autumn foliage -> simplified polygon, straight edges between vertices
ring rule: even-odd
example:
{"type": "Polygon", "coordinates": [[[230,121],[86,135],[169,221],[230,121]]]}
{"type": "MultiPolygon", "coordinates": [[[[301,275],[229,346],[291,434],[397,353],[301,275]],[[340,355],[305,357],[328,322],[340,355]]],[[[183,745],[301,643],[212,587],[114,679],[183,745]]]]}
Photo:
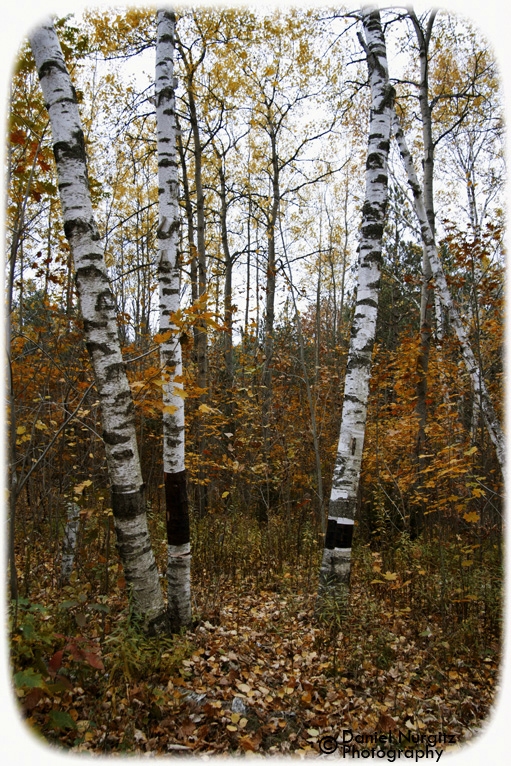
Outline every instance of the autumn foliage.
{"type": "MultiPolygon", "coordinates": [[[[9,393],[12,589],[10,633],[14,689],[22,717],[48,741],[78,752],[168,754],[319,754],[321,738],[341,732],[451,733],[457,744],[472,739],[489,713],[497,687],[501,632],[503,478],[447,316],[433,334],[428,366],[425,438],[419,451],[417,403],[421,253],[399,171],[392,180],[353,561],[351,609],[346,615],[327,602],[318,609],[315,596],[324,537],[322,531],[337,446],[350,327],[353,319],[357,231],[361,200],[361,128],[368,112],[363,89],[341,81],[333,56],[348,56],[336,38],[324,62],[325,82],[313,64],[326,27],[318,17],[314,40],[298,39],[311,22],[310,11],[292,18],[186,11],[180,21],[183,47],[192,55],[204,44],[210,75],[194,61],[205,191],[206,290],[199,291],[197,248],[186,205],[196,223],[195,159],[189,125],[190,98],[182,89],[179,104],[184,159],[179,170],[190,186],[182,196],[181,259],[183,300],[173,319],[183,353],[182,391],[186,415],[186,454],[192,533],[192,628],[175,636],[148,638],[130,620],[130,604],[116,548],[99,406],[76,297],[69,247],[63,232],[49,130],[29,49],[23,46],[14,74],[9,134],[9,393]],[[274,228],[278,258],[270,275],[268,251],[271,194],[277,195],[265,141],[281,117],[279,225],[274,228]],[[80,507],[72,578],[61,578],[62,549],[70,502],[80,507]],[[299,154],[294,109],[314,73],[317,99],[299,154]],[[266,60],[274,38],[282,43],[281,63],[299,57],[295,75],[289,67],[284,89],[266,60]],[[267,373],[267,289],[272,276],[277,278],[277,305],[271,338],[271,377],[267,373]],[[220,200],[219,151],[223,147],[228,188],[220,200]],[[206,381],[201,367],[199,333],[207,334],[206,381]],[[343,134],[351,164],[324,160],[341,151],[343,134]],[[228,251],[222,238],[220,208],[228,209],[228,251]],[[242,62],[223,80],[221,46],[228,62],[242,62]],[[231,255],[235,285],[229,293],[226,277],[231,255]],[[320,126],[325,102],[336,111],[320,126]],[[321,152],[310,149],[323,128],[321,152]]],[[[150,14],[134,10],[56,22],[68,65],[73,72],[85,127],[91,187],[118,309],[119,335],[133,398],[151,536],[159,572],[166,572],[166,554],[161,427],[163,374],[159,360],[156,263],[157,193],[153,111],[141,88],[104,63],[109,57],[140,53],[153,44],[150,14]],[[86,75],[92,61],[102,61],[96,85],[86,75]]],[[[503,265],[502,190],[495,179],[482,226],[444,214],[437,241],[447,278],[494,405],[502,419],[503,265]]],[[[437,95],[461,78],[463,51],[458,51],[459,65],[449,71],[453,82],[433,83],[437,95]]],[[[405,85],[396,91],[406,117],[405,85]]],[[[497,83],[483,82],[497,103],[497,83]]],[[[437,120],[455,119],[445,106],[437,120]]],[[[469,116],[477,123],[479,102],[469,116]]]]}

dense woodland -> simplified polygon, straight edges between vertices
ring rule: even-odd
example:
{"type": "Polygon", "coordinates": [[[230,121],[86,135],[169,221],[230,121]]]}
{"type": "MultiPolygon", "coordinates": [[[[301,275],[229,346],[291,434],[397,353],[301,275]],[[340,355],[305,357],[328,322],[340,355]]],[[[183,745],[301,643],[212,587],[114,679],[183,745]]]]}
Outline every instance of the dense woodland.
{"type": "Polygon", "coordinates": [[[425,752],[427,735],[449,734],[440,750],[471,740],[489,715],[498,680],[501,627],[503,471],[502,436],[504,253],[504,141],[499,77],[490,46],[468,22],[442,11],[385,10],[370,17],[381,47],[375,55],[367,12],[338,10],[177,8],[170,103],[177,127],[171,160],[161,163],[159,108],[165,92],[154,85],[158,35],[156,10],[142,9],[93,10],[53,21],[80,113],[99,257],[104,257],[122,356],[131,392],[147,522],[157,585],[171,602],[176,569],[186,559],[192,587],[170,630],[145,631],[137,620],[137,600],[124,559],[105,417],[83,306],[68,223],[63,220],[57,146],[34,60],[35,38],[22,44],[13,70],[8,131],[7,254],[10,639],[14,687],[21,715],[44,740],[77,752],[177,754],[319,754],[322,738],[342,732],[402,734],[400,749],[425,752]],[[359,313],[360,281],[376,74],[393,99],[388,156],[374,342],[369,343],[367,418],[357,480],[349,597],[340,599],[320,578],[328,519],[347,515],[335,510],[345,383],[357,360],[350,346],[359,313]],[[169,422],[184,402],[184,496],[188,507],[191,546],[173,553],[166,510],[169,422]],[[175,235],[173,307],[162,324],[162,240],[175,235]],[[177,223],[164,230],[161,166],[175,168],[177,223]],[[414,186],[405,165],[400,136],[404,136],[419,179],[414,186]],[[386,42],[388,73],[378,58],[386,42]]]}

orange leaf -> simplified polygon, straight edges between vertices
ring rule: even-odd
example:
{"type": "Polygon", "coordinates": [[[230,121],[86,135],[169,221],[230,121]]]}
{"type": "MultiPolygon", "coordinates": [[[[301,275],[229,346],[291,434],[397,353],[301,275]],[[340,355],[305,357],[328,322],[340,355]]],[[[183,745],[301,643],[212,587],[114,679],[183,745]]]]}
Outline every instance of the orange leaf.
{"type": "Polygon", "coordinates": [[[258,750],[260,744],[262,739],[262,733],[260,729],[257,732],[247,735],[240,737],[238,741],[241,747],[246,751],[254,751],[258,750]]]}
{"type": "Polygon", "coordinates": [[[162,333],[157,333],[154,337],[154,342],[160,344],[165,342],[169,340],[172,335],[172,330],[168,330],[162,333]]]}

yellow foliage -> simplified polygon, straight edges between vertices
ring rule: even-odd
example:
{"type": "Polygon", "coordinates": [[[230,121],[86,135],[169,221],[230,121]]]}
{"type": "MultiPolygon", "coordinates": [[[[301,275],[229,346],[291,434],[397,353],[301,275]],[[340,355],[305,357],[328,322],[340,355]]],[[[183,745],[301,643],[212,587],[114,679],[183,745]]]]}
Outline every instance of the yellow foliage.
{"type": "Polygon", "coordinates": [[[92,485],[92,480],[84,480],[84,481],[74,487],[74,491],[76,495],[81,495],[86,487],[88,487],[92,485]]]}

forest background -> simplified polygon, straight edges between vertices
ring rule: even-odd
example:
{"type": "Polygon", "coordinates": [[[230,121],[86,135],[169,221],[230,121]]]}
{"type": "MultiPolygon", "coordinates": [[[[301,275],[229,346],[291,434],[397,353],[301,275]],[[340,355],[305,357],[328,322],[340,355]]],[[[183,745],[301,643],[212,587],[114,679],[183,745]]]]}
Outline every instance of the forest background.
{"type": "MultiPolygon", "coordinates": [[[[506,73],[511,71],[509,64],[509,56],[506,45],[502,43],[503,11],[492,4],[485,4],[486,13],[481,16],[479,3],[465,3],[461,9],[457,4],[449,3],[446,7],[461,10],[484,32],[489,40],[494,44],[501,70],[503,90],[509,104],[509,78],[506,73]]],[[[8,21],[6,28],[11,30],[5,42],[4,59],[4,81],[9,67],[12,62],[16,47],[13,39],[17,33],[19,39],[26,33],[27,29],[25,22],[20,23],[21,19],[29,18],[32,14],[33,4],[27,3],[29,11],[26,15],[22,10],[25,4],[18,4],[16,18],[8,21]]],[[[494,728],[490,743],[484,739],[472,746],[472,749],[462,756],[465,764],[470,762],[473,757],[476,763],[477,750],[487,752],[490,747],[490,752],[500,748],[503,738],[499,734],[499,727],[504,720],[505,699],[502,697],[501,703],[495,714],[493,724],[494,728]]],[[[12,738],[14,753],[19,747],[19,737],[24,738],[24,731],[17,722],[17,714],[10,710],[2,725],[2,733],[12,738]]],[[[63,3],[56,3],[47,9],[63,14],[71,10],[69,4],[63,3]]],[[[8,667],[2,667],[5,674],[1,682],[7,685],[10,681],[8,667]]],[[[29,749],[33,746],[33,742],[26,742],[25,746],[29,749]]],[[[38,757],[44,756],[44,750],[42,755],[38,748],[38,757]]],[[[8,8],[5,13],[11,14],[12,10],[8,8]]],[[[4,656],[6,656],[6,650],[4,645],[4,656]]],[[[418,12],[422,8],[417,6],[418,12]]],[[[6,87],[2,92],[7,92],[6,87]]]]}

